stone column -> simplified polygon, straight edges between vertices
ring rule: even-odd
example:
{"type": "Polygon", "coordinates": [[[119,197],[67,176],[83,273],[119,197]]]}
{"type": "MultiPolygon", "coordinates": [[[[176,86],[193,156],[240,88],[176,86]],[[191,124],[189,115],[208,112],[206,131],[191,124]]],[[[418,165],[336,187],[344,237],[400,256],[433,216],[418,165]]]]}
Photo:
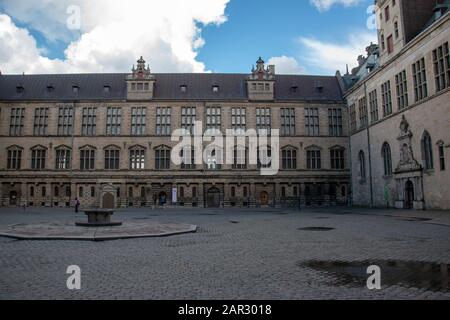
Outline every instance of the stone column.
{"type": "Polygon", "coordinates": [[[127,206],[127,188],[125,183],[121,183],[120,186],[120,197],[118,200],[117,206],[122,208],[126,208],[127,206]]]}
{"type": "Polygon", "coordinates": [[[305,196],[305,183],[301,182],[299,185],[299,190],[300,206],[307,204],[306,203],[305,196]]]}
{"type": "Polygon", "coordinates": [[[205,207],[205,203],[204,202],[205,198],[205,194],[204,185],[205,184],[201,183],[198,186],[198,196],[197,194],[198,200],[198,207],[203,208],[205,207]]]}
{"type": "Polygon", "coordinates": [[[253,182],[251,182],[249,191],[250,201],[249,205],[251,208],[255,208],[256,206],[256,196],[257,198],[256,191],[256,184],[253,182]]]}
{"type": "Polygon", "coordinates": [[[52,207],[53,205],[53,192],[51,183],[47,182],[46,185],[46,190],[45,206],[48,207],[52,207]]]}
{"type": "Polygon", "coordinates": [[[27,186],[26,182],[22,182],[21,185],[21,193],[20,204],[21,206],[28,205],[28,197],[27,186]]]}

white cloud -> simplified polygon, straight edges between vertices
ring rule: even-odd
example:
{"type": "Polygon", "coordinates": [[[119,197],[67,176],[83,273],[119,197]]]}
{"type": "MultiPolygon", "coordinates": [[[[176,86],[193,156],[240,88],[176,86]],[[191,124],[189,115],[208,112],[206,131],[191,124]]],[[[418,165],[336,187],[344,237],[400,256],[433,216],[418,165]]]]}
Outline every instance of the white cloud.
{"type": "Polygon", "coordinates": [[[304,68],[301,67],[298,62],[295,58],[282,55],[282,56],[270,58],[268,62],[269,65],[275,65],[277,74],[300,74],[304,72],[304,68]]]}
{"type": "Polygon", "coordinates": [[[312,38],[308,38],[302,37],[298,40],[301,45],[305,47],[305,56],[303,57],[308,64],[316,68],[324,71],[333,73],[337,70],[344,71],[347,63],[350,68],[357,66],[357,59],[358,55],[366,55],[365,49],[371,43],[369,42],[377,43],[377,38],[376,33],[361,32],[359,33],[349,35],[348,41],[345,43],[334,43],[322,41],[312,38]]]}
{"type": "Polygon", "coordinates": [[[358,4],[362,0],[310,0],[313,5],[320,11],[323,12],[328,10],[334,5],[338,4],[346,6],[346,7],[358,4]]]}
{"type": "Polygon", "coordinates": [[[153,72],[205,72],[205,65],[197,59],[197,50],[203,46],[205,42],[201,37],[201,27],[210,24],[220,24],[226,22],[225,9],[229,0],[161,0],[95,0],[43,0],[30,2],[26,0],[4,1],[0,0],[0,4],[6,14],[0,14],[0,69],[5,73],[13,73],[84,72],[127,72],[135,61],[141,54],[149,62],[153,72]],[[59,40],[65,41],[72,40],[66,48],[64,60],[48,59],[42,55],[45,51],[37,48],[36,42],[27,30],[16,26],[10,16],[40,32],[50,41],[59,40]],[[78,5],[81,10],[81,29],[74,32],[68,29],[66,23],[70,15],[66,12],[69,5],[78,5]]]}

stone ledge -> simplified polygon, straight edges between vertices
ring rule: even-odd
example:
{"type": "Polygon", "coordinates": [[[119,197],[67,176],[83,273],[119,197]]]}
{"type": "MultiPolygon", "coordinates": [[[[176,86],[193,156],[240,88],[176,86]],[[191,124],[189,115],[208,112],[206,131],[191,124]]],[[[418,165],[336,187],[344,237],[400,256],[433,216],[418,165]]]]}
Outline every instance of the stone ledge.
{"type": "Polygon", "coordinates": [[[189,233],[194,233],[198,230],[196,225],[170,223],[148,222],[125,222],[122,226],[112,227],[101,227],[97,228],[89,227],[78,227],[71,223],[64,223],[55,222],[51,223],[29,224],[21,224],[6,226],[0,226],[0,236],[24,240],[67,240],[90,241],[103,241],[125,239],[159,237],[164,237],[189,233]]]}

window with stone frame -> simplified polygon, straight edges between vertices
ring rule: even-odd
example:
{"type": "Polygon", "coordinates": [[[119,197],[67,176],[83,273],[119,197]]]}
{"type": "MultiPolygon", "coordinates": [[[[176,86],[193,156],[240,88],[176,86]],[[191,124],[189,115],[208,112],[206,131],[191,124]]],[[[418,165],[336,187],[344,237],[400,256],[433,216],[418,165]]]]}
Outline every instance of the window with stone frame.
{"type": "Polygon", "coordinates": [[[359,163],[359,174],[360,182],[364,183],[366,180],[366,170],[365,155],[363,151],[361,150],[359,153],[358,157],[359,163]]]}
{"type": "Polygon", "coordinates": [[[297,150],[293,148],[286,148],[282,149],[282,168],[285,170],[292,170],[297,169],[297,150]]]}
{"type": "Polygon", "coordinates": [[[345,149],[341,147],[337,147],[330,149],[330,165],[331,169],[337,170],[341,170],[345,168],[345,160],[344,156],[345,152],[345,149]]]}
{"type": "Polygon", "coordinates": [[[281,120],[281,135],[284,136],[292,136],[296,134],[296,123],[295,108],[281,108],[280,112],[281,120]]]}
{"type": "Polygon", "coordinates": [[[329,132],[330,137],[331,136],[342,136],[343,134],[343,126],[342,109],[340,108],[329,108],[328,111],[329,132]]]}
{"type": "Polygon", "coordinates": [[[450,86],[450,63],[449,46],[447,42],[435,49],[432,54],[433,58],[434,72],[435,78],[436,92],[442,91],[444,89],[450,86]]]}
{"type": "Polygon", "coordinates": [[[95,162],[96,150],[92,148],[88,147],[85,148],[81,149],[80,150],[80,170],[94,170],[95,168],[95,162]]]}
{"type": "Polygon", "coordinates": [[[82,121],[81,134],[84,136],[95,136],[96,134],[96,116],[97,108],[95,107],[86,107],[82,109],[82,121]]]}
{"type": "Polygon", "coordinates": [[[120,149],[119,149],[115,147],[109,147],[104,150],[104,166],[105,170],[116,170],[120,169],[120,149]]]}
{"type": "Polygon", "coordinates": [[[63,136],[68,136],[72,135],[73,131],[73,119],[74,111],[73,107],[59,107],[58,112],[58,135],[63,136]]]}
{"type": "Polygon", "coordinates": [[[388,116],[392,114],[392,99],[391,84],[389,79],[388,81],[387,81],[381,85],[382,97],[383,117],[384,117],[388,116]]]}
{"type": "Polygon", "coordinates": [[[360,128],[366,128],[368,125],[368,118],[367,101],[365,97],[360,99],[359,100],[359,114],[360,128]]]}
{"type": "Polygon", "coordinates": [[[159,136],[170,136],[171,134],[171,107],[158,107],[156,110],[156,135],[159,136]]]}
{"type": "Polygon", "coordinates": [[[239,145],[235,147],[233,151],[233,162],[232,169],[238,170],[242,170],[247,169],[247,150],[245,146],[239,145]]]}
{"type": "Polygon", "coordinates": [[[212,129],[221,131],[221,107],[215,106],[209,106],[207,107],[206,108],[206,129],[208,130],[212,130],[212,129]]]}
{"type": "Polygon", "coordinates": [[[306,159],[307,169],[312,170],[317,170],[321,169],[321,150],[317,148],[308,148],[306,152],[306,159]]]}
{"type": "Polygon", "coordinates": [[[382,155],[384,167],[384,174],[385,176],[389,176],[392,175],[393,171],[392,164],[392,158],[390,145],[386,142],[383,144],[382,151],[382,155]]]}
{"type": "Polygon", "coordinates": [[[379,120],[378,107],[378,103],[377,90],[375,89],[369,93],[369,100],[370,116],[371,120],[370,118],[371,123],[373,123],[379,120]]]}
{"type": "Polygon", "coordinates": [[[11,108],[10,122],[10,126],[9,135],[12,136],[19,136],[23,134],[24,122],[25,112],[25,108],[11,108]]]}
{"type": "Polygon", "coordinates": [[[38,136],[44,136],[48,134],[48,120],[49,108],[37,108],[35,109],[34,120],[34,126],[33,135],[38,136]]]}
{"type": "Polygon", "coordinates": [[[196,107],[182,107],[181,110],[181,128],[185,130],[191,134],[191,135],[195,134],[195,130],[196,112],[196,107]]]}
{"type": "Polygon", "coordinates": [[[430,134],[426,131],[425,131],[422,137],[421,146],[422,144],[422,155],[424,167],[426,170],[430,170],[434,169],[433,156],[433,149],[432,140],[430,134]]]}
{"type": "Polygon", "coordinates": [[[272,155],[272,151],[270,147],[266,145],[257,148],[257,165],[258,169],[265,168],[270,168],[272,163],[271,159],[272,155]]]}
{"type": "Polygon", "coordinates": [[[171,159],[171,149],[167,147],[158,147],[155,151],[155,169],[158,170],[166,170],[170,169],[171,159]]]}
{"type": "Polygon", "coordinates": [[[311,136],[317,136],[320,134],[319,117],[319,109],[317,108],[305,108],[305,125],[306,135],[311,136]]]}
{"type": "Polygon", "coordinates": [[[146,155],[146,151],[144,148],[140,147],[132,147],[129,151],[129,166],[131,170],[141,170],[145,169],[146,155]]]}
{"type": "Polygon", "coordinates": [[[22,149],[18,147],[14,146],[7,149],[7,169],[10,170],[20,170],[21,168],[22,154],[22,149]]]}
{"type": "Polygon", "coordinates": [[[120,135],[121,131],[121,110],[123,110],[119,107],[108,107],[107,110],[106,134],[106,135],[111,136],[115,136],[120,135]]]}
{"type": "Polygon", "coordinates": [[[236,133],[240,134],[244,134],[246,130],[246,109],[242,107],[233,107],[231,110],[231,122],[232,128],[236,133]]]}
{"type": "Polygon", "coordinates": [[[445,154],[444,143],[443,141],[439,141],[438,144],[438,151],[439,159],[440,169],[441,171],[445,171],[446,169],[445,158],[445,154]]]}
{"type": "Polygon", "coordinates": [[[136,136],[141,136],[146,134],[146,122],[147,108],[143,107],[133,107],[131,110],[131,135],[136,136]]]}
{"type": "Polygon", "coordinates": [[[216,146],[212,146],[207,150],[206,151],[207,156],[206,163],[206,169],[209,170],[220,170],[222,169],[223,159],[223,149],[216,146]]]}
{"type": "Polygon", "coordinates": [[[408,105],[408,90],[407,85],[406,70],[401,71],[403,72],[398,73],[395,77],[396,81],[397,101],[398,105],[398,109],[400,110],[407,107],[408,105]]]}
{"type": "Polygon", "coordinates": [[[71,168],[71,151],[69,148],[65,147],[59,147],[61,148],[56,148],[55,153],[55,169],[60,170],[66,170],[71,168]]]}
{"type": "Polygon", "coordinates": [[[262,107],[264,108],[257,108],[256,111],[256,121],[257,131],[258,135],[270,135],[271,133],[271,109],[267,107],[262,107]]]}
{"type": "Polygon", "coordinates": [[[350,119],[350,128],[352,132],[356,131],[357,129],[357,123],[356,112],[356,108],[355,104],[352,104],[349,109],[350,109],[349,113],[350,119]]]}
{"type": "Polygon", "coordinates": [[[44,170],[46,167],[46,152],[48,151],[44,148],[39,146],[38,147],[32,148],[31,151],[31,169],[36,170],[44,170]]]}
{"type": "Polygon", "coordinates": [[[186,170],[192,170],[196,169],[195,156],[195,148],[194,148],[190,146],[185,146],[180,152],[180,156],[182,160],[181,167],[181,169],[186,170]]]}
{"type": "Polygon", "coordinates": [[[413,78],[414,86],[415,101],[417,102],[427,97],[428,93],[426,75],[425,58],[422,58],[412,65],[413,78]]]}

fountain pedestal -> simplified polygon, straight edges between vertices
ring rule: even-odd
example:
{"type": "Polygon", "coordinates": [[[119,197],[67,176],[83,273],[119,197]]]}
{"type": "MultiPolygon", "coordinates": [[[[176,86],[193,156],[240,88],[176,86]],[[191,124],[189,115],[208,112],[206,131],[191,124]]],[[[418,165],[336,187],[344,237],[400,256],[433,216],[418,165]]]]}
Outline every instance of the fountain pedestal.
{"type": "Polygon", "coordinates": [[[75,222],[76,226],[89,227],[99,227],[118,226],[122,225],[122,222],[112,222],[110,217],[114,214],[114,210],[108,209],[85,209],[87,210],[83,210],[88,217],[88,221],[86,222],[75,222]]]}

